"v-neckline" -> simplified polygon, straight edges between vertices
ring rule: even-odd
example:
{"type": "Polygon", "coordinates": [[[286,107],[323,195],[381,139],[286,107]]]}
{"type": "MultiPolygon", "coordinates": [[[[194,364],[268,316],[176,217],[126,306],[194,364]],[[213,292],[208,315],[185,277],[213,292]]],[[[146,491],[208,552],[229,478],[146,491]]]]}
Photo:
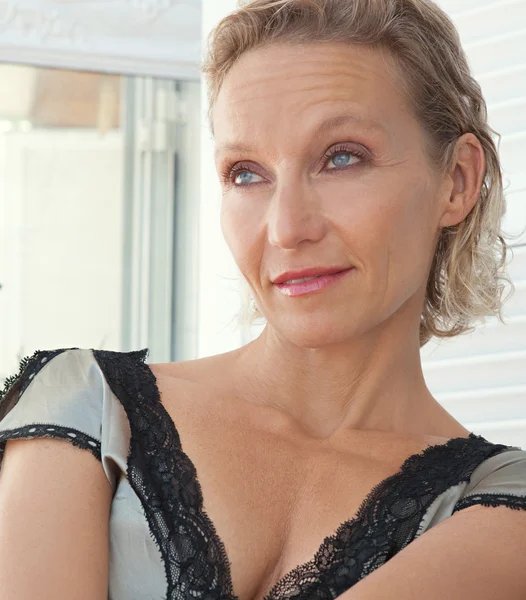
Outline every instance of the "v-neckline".
{"type": "MultiPolygon", "coordinates": [[[[451,438],[447,442],[428,446],[421,451],[413,454],[406,458],[398,470],[393,474],[383,479],[367,493],[355,515],[341,523],[334,532],[323,539],[315,553],[311,559],[295,567],[275,582],[265,595],[263,600],[275,600],[276,592],[298,573],[307,568],[321,551],[345,529],[359,522],[370,506],[375,502],[379,491],[384,489],[388,484],[396,482],[404,476],[410,467],[417,467],[417,472],[423,463],[423,459],[440,450],[446,449],[462,440],[466,443],[482,437],[470,432],[468,437],[451,438]]],[[[241,600],[233,589],[232,582],[231,562],[228,556],[225,545],[212,520],[204,508],[203,495],[196,467],[192,460],[183,448],[179,433],[174,421],[161,400],[161,395],[156,376],[148,363],[144,362],[153,380],[160,412],[176,441],[178,451],[190,467],[199,502],[197,508],[209,525],[209,535],[215,539],[216,544],[220,548],[222,567],[234,600],[241,600]]]]}

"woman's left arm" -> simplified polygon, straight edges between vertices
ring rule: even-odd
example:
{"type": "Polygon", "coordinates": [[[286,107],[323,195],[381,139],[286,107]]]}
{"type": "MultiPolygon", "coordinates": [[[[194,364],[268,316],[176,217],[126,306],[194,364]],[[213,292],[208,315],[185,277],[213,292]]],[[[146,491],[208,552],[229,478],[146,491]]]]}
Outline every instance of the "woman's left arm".
{"type": "Polygon", "coordinates": [[[358,582],[346,592],[338,596],[338,600],[465,600],[473,598],[479,600],[526,600],[526,511],[503,506],[492,507],[477,505],[460,510],[414,540],[383,565],[358,582]]]}

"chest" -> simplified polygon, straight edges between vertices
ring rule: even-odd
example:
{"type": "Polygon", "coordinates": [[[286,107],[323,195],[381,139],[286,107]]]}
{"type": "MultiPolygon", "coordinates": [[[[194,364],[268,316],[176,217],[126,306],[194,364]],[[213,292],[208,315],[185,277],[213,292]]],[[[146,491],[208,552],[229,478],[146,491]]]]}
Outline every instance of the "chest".
{"type": "Polygon", "coordinates": [[[329,536],[333,536],[340,526],[354,517],[366,497],[377,484],[398,471],[406,457],[428,445],[421,442],[391,444],[389,453],[382,452],[378,445],[351,447],[307,444],[295,437],[276,434],[253,413],[247,413],[226,399],[208,403],[190,387],[174,389],[172,381],[160,386],[162,401],[179,433],[182,449],[194,465],[203,500],[203,509],[210,519],[228,557],[233,589],[241,600],[261,600],[277,583],[294,582],[293,571],[308,572],[316,555],[329,536]]]}

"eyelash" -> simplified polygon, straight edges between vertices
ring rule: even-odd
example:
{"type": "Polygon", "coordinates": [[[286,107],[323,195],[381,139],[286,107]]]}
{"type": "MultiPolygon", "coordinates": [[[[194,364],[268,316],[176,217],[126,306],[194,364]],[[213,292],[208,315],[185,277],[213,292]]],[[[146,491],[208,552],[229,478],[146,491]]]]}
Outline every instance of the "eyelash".
{"type": "MultiPolygon", "coordinates": [[[[247,172],[256,173],[242,163],[240,163],[233,166],[228,165],[222,170],[221,175],[223,183],[231,184],[237,187],[248,187],[256,184],[248,184],[242,185],[234,184],[233,180],[235,175],[240,172],[247,172]]],[[[339,145],[324,154],[324,167],[328,163],[330,159],[339,154],[346,153],[358,157],[362,159],[366,158],[366,153],[355,148],[351,149],[345,145],[339,145]]],[[[336,167],[330,170],[345,170],[355,165],[349,165],[341,168],[336,167]]]]}

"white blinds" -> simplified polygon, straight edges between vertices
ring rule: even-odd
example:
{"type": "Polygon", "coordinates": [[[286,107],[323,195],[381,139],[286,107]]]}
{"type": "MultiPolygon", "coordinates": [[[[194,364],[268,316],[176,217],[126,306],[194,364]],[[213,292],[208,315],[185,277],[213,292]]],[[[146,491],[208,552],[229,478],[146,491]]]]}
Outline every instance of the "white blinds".
{"type": "MultiPolygon", "coordinates": [[[[509,270],[516,288],[515,294],[506,304],[503,312],[507,325],[492,317],[472,334],[440,342],[431,341],[422,350],[424,373],[430,390],[449,412],[469,429],[486,436],[492,441],[526,447],[526,233],[515,244],[509,270]]],[[[526,227],[526,0],[503,1],[477,0],[442,0],[437,3],[452,17],[458,29],[476,79],[481,83],[488,106],[490,124],[502,135],[500,148],[508,207],[503,226],[507,233],[516,234],[526,227]]]]}

